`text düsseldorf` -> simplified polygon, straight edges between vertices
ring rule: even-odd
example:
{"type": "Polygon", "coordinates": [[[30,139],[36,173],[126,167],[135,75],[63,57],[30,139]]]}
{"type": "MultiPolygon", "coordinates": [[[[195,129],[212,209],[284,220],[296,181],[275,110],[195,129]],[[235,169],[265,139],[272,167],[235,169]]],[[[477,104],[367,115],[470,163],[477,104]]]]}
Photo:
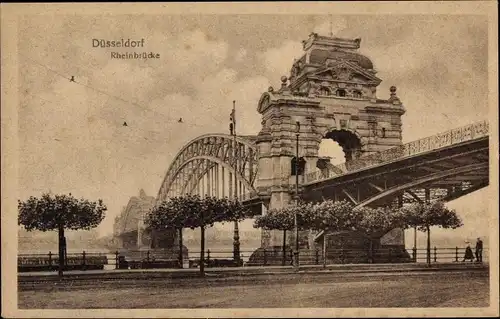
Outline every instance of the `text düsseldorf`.
{"type": "Polygon", "coordinates": [[[143,37],[141,40],[122,39],[118,40],[112,40],[96,39],[92,39],[92,46],[95,47],[107,48],[112,47],[112,48],[117,47],[130,47],[128,48],[144,47],[144,43],[145,41],[143,37]]]}

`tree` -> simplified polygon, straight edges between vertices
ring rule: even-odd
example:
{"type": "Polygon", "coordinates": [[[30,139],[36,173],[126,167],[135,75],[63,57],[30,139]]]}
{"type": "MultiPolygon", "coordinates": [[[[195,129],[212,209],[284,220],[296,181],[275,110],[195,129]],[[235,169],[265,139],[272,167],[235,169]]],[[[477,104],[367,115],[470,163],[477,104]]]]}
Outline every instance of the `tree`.
{"type": "MultiPolygon", "coordinates": [[[[199,227],[201,230],[201,254],[200,267],[204,267],[204,256],[205,232],[206,227],[212,227],[215,223],[220,222],[222,223],[240,221],[244,219],[248,212],[244,206],[238,200],[225,198],[221,198],[206,196],[202,201],[202,208],[198,213],[198,222],[195,222],[189,227],[193,229],[199,227]]],[[[203,274],[203,268],[200,269],[201,273],[203,274]]]]}
{"type": "Polygon", "coordinates": [[[52,196],[48,194],[43,194],[40,199],[32,196],[25,201],[18,200],[18,224],[24,226],[27,231],[35,230],[46,231],[58,230],[59,238],[58,244],[59,248],[59,276],[63,276],[65,244],[64,229],[79,230],[88,230],[97,226],[101,223],[105,216],[106,207],[100,198],[97,202],[93,202],[83,199],[78,200],[71,195],[58,195],[52,196]]]}
{"type": "Polygon", "coordinates": [[[326,200],[313,206],[307,219],[311,229],[323,232],[323,267],[326,267],[326,231],[336,231],[355,230],[358,226],[362,217],[360,210],[355,210],[353,205],[345,200],[339,201],[326,200]]]}
{"type": "Polygon", "coordinates": [[[356,228],[360,231],[367,235],[370,241],[369,254],[370,262],[373,263],[373,240],[388,231],[401,225],[400,224],[400,215],[398,214],[398,210],[391,209],[377,208],[374,209],[369,207],[364,206],[355,208],[355,210],[361,217],[356,228]]]}
{"type": "Polygon", "coordinates": [[[431,260],[430,228],[432,226],[436,226],[447,229],[455,229],[462,226],[463,224],[460,218],[457,214],[455,210],[450,209],[445,206],[444,202],[439,201],[428,203],[416,203],[400,208],[399,212],[402,224],[406,228],[410,228],[415,227],[419,230],[427,233],[427,263],[430,264],[431,260]]]}
{"type": "Polygon", "coordinates": [[[278,209],[272,209],[265,215],[258,216],[255,220],[254,224],[254,228],[260,228],[268,230],[279,230],[283,231],[283,240],[282,251],[283,255],[282,264],[286,263],[286,232],[294,229],[295,225],[294,220],[297,213],[297,223],[300,229],[309,229],[309,223],[306,216],[311,216],[310,212],[312,205],[304,203],[299,203],[299,205],[294,205],[278,209]]]}
{"type": "Polygon", "coordinates": [[[312,206],[311,215],[308,219],[313,230],[324,231],[330,231],[353,230],[358,224],[361,217],[359,212],[355,210],[353,205],[349,202],[344,200],[338,201],[327,200],[312,206]]]}
{"type": "Polygon", "coordinates": [[[182,235],[187,215],[179,213],[188,211],[189,207],[184,206],[189,202],[180,197],[174,197],[167,201],[163,201],[149,211],[145,219],[145,223],[148,228],[158,230],[169,228],[177,229],[179,233],[179,267],[182,268],[183,262],[183,242],[182,235]]]}
{"type": "Polygon", "coordinates": [[[245,218],[247,211],[239,201],[222,198],[211,197],[207,196],[203,198],[197,195],[189,195],[171,198],[156,208],[150,211],[145,221],[148,226],[155,229],[176,228],[188,228],[193,229],[200,228],[201,232],[200,267],[200,271],[203,276],[204,273],[205,227],[212,227],[214,223],[221,222],[239,221],[245,218]]]}

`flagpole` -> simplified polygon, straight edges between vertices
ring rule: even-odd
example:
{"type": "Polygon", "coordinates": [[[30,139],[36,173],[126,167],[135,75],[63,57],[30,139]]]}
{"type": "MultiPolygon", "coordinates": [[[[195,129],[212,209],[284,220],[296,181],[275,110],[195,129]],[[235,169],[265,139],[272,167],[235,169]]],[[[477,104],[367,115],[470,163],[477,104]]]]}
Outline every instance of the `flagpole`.
{"type": "MultiPolygon", "coordinates": [[[[231,119],[230,130],[233,137],[233,155],[235,168],[234,177],[234,200],[237,201],[238,199],[238,192],[237,188],[238,184],[237,177],[236,179],[238,168],[237,150],[236,129],[236,123],[235,106],[235,102],[233,99],[233,108],[231,114],[231,119]]],[[[240,261],[240,251],[239,232],[239,228],[238,221],[234,221],[234,225],[233,248],[233,258],[235,262],[239,265],[240,261]]]]}

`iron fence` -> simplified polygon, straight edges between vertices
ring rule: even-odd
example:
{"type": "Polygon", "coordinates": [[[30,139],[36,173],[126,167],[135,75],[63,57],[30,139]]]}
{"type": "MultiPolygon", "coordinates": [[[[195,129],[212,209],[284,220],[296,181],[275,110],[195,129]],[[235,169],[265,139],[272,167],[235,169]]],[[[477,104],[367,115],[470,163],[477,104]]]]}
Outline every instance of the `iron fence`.
{"type": "MultiPolygon", "coordinates": [[[[68,253],[64,255],[64,262],[63,267],[67,270],[79,269],[83,270],[92,269],[103,269],[115,260],[113,254],[102,252],[89,252],[83,251],[80,253],[68,253]]],[[[56,270],[59,266],[59,254],[55,254],[50,251],[46,254],[19,254],[17,260],[18,271],[41,271],[48,270],[46,271],[56,270]]]]}
{"type": "MultiPolygon", "coordinates": [[[[432,263],[471,262],[470,260],[464,260],[465,252],[465,247],[432,247],[429,255],[426,248],[418,248],[380,247],[372,250],[366,249],[346,249],[340,248],[323,250],[319,249],[302,249],[299,253],[299,265],[359,264],[384,263],[405,263],[428,262],[432,263]]],[[[182,266],[179,260],[178,252],[155,250],[91,253],[84,252],[67,254],[64,266],[66,270],[113,269],[169,268],[195,268],[200,266],[200,251],[191,251],[183,256],[182,266]]],[[[207,249],[204,254],[205,267],[275,266],[286,266],[293,265],[293,250],[287,247],[284,251],[281,247],[261,248],[255,250],[241,250],[239,258],[235,260],[232,250],[213,250],[207,249]]],[[[54,271],[58,269],[58,255],[50,252],[46,254],[19,254],[18,259],[18,271],[54,271]]],[[[481,262],[489,262],[489,249],[483,249],[481,262]]],[[[473,262],[477,262],[475,255],[473,262]]]]}
{"type": "MultiPolygon", "coordinates": [[[[359,249],[347,248],[329,249],[325,252],[320,249],[301,249],[299,255],[299,264],[304,265],[357,264],[386,263],[401,263],[426,262],[427,250],[422,248],[414,249],[412,248],[408,249],[395,246],[396,247],[380,247],[372,250],[368,249],[359,249]]],[[[272,248],[260,248],[256,250],[244,250],[240,251],[239,260],[234,260],[233,250],[215,250],[207,249],[204,253],[204,261],[206,267],[229,267],[252,266],[287,266],[293,264],[293,250],[288,247],[283,251],[282,247],[274,247],[272,248]]],[[[461,262],[466,249],[462,247],[432,247],[430,261],[434,263],[445,262],[461,262]]],[[[188,255],[184,257],[183,263],[185,268],[199,267],[200,261],[200,251],[191,250],[188,255]]],[[[178,257],[171,256],[172,266],[168,268],[174,268],[179,266],[178,257]]],[[[482,262],[488,262],[488,257],[487,250],[484,250],[482,262]]],[[[154,263],[153,259],[144,259],[143,262],[154,263]]],[[[148,267],[144,263],[142,267],[148,267]]]]}
{"type": "MultiPolygon", "coordinates": [[[[442,248],[432,247],[429,254],[428,253],[426,248],[414,248],[406,250],[411,254],[413,262],[427,262],[428,254],[430,257],[430,263],[445,262],[467,262],[478,261],[474,249],[472,249],[473,253],[473,260],[465,260],[465,254],[466,248],[462,247],[446,248],[442,248]]],[[[483,263],[489,261],[489,249],[483,249],[481,258],[483,263]]]]}

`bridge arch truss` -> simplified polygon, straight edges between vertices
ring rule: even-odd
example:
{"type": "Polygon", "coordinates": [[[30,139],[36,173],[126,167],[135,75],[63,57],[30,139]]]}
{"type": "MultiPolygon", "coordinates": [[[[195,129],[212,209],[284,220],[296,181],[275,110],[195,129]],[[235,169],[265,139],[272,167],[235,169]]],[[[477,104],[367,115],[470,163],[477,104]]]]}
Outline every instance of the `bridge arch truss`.
{"type": "Polygon", "coordinates": [[[162,201],[172,197],[190,194],[206,195],[220,197],[233,197],[236,192],[241,200],[250,194],[256,194],[254,184],[257,174],[258,163],[257,152],[253,136],[233,136],[225,134],[206,134],[193,139],[181,149],[174,159],[168,170],[158,193],[157,201],[162,201]],[[236,177],[236,186],[234,179],[236,177]]]}

